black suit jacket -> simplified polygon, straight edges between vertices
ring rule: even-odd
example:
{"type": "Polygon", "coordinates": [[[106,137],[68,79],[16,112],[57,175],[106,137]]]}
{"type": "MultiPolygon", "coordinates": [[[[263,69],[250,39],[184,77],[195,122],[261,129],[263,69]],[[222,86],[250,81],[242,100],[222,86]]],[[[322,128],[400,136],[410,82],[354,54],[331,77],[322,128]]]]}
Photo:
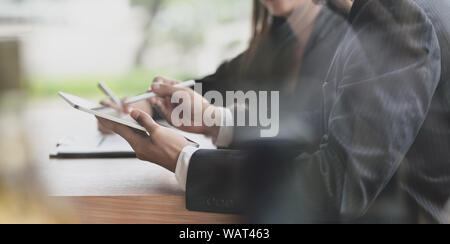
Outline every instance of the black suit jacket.
{"type": "MultiPolygon", "coordinates": [[[[289,24],[281,18],[276,18],[269,35],[260,45],[251,61],[250,65],[246,64],[247,51],[235,58],[222,64],[214,74],[198,80],[203,86],[203,93],[213,90],[220,91],[224,96],[226,91],[271,90],[282,91],[282,105],[285,109],[281,111],[281,133],[274,144],[294,148],[290,143],[280,143],[278,139],[294,142],[294,145],[302,145],[302,150],[311,151],[317,150],[323,133],[322,127],[313,126],[321,123],[322,119],[321,97],[322,89],[322,82],[327,74],[327,68],[332,60],[340,41],[349,27],[347,20],[328,6],[324,6],[315,23],[309,42],[306,46],[301,69],[297,68],[298,73],[295,91],[283,89],[287,81],[286,73],[291,71],[293,57],[297,42],[289,24]],[[245,65],[246,70],[241,69],[245,65]],[[298,101],[293,105],[292,101],[298,101]]],[[[246,128],[235,132],[234,143],[226,150],[201,150],[194,155],[191,160],[191,166],[189,170],[186,199],[188,209],[193,210],[221,212],[233,212],[240,211],[244,208],[238,199],[247,183],[240,181],[245,175],[241,162],[248,161],[247,142],[255,138],[259,133],[259,128],[246,128]],[[222,172],[218,174],[212,173],[207,176],[216,179],[217,184],[207,185],[202,183],[212,181],[205,178],[205,172],[222,172]],[[210,165],[206,162],[215,162],[210,165]]]]}
{"type": "Polygon", "coordinates": [[[417,136],[401,165],[399,172],[400,188],[414,200],[422,210],[428,214],[436,221],[442,223],[450,221],[444,218],[443,210],[446,204],[450,199],[450,151],[448,150],[450,147],[450,2],[439,0],[416,0],[415,2],[420,6],[431,22],[434,28],[438,38],[441,56],[441,62],[440,67],[441,71],[440,78],[437,88],[432,98],[429,111],[417,136]]]}
{"type": "MultiPolygon", "coordinates": [[[[315,125],[323,121],[321,103],[322,83],[327,74],[327,70],[332,60],[340,41],[350,26],[344,17],[325,5],[316,20],[309,41],[305,48],[300,68],[296,62],[298,50],[298,42],[289,23],[281,18],[276,18],[268,35],[258,44],[255,53],[248,50],[232,60],[221,65],[215,74],[196,81],[203,85],[203,93],[213,90],[218,91],[225,97],[226,91],[280,91],[280,103],[280,133],[277,137],[286,140],[290,140],[303,145],[303,149],[312,152],[317,150],[323,133],[322,127],[315,125]]],[[[251,128],[247,127],[242,130],[236,131],[235,139],[230,148],[241,149],[242,144],[260,137],[260,127],[251,128]]],[[[229,106],[233,101],[227,101],[229,106]]]]}
{"type": "Polygon", "coordinates": [[[323,139],[320,149],[312,153],[300,153],[301,148],[277,147],[277,143],[268,144],[252,150],[220,151],[199,150],[192,158],[187,179],[187,205],[188,209],[227,212],[248,207],[247,202],[255,203],[254,208],[274,210],[266,220],[275,222],[332,221],[346,217],[352,218],[363,216],[383,192],[396,173],[403,191],[438,221],[443,221],[441,210],[449,196],[448,152],[450,124],[448,118],[449,107],[448,76],[449,35],[448,28],[448,2],[436,0],[356,0],[349,18],[352,28],[341,43],[324,83],[323,118],[323,139]],[[251,191],[240,192],[235,189],[246,184],[251,191]],[[268,194],[251,194],[259,190],[268,194]],[[253,196],[247,200],[241,196],[253,196]]]}

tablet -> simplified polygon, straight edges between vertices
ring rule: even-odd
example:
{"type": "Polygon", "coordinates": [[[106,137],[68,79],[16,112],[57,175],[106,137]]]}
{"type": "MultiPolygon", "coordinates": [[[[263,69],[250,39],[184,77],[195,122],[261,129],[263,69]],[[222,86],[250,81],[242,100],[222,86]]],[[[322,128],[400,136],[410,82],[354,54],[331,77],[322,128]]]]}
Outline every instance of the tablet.
{"type": "Polygon", "coordinates": [[[130,115],[126,115],[122,114],[115,110],[109,107],[102,106],[98,104],[92,103],[86,100],[76,96],[61,92],[58,92],[59,96],[60,96],[68,103],[73,107],[78,110],[100,117],[117,123],[122,124],[141,131],[147,132],[145,128],[138,124],[130,115]]]}

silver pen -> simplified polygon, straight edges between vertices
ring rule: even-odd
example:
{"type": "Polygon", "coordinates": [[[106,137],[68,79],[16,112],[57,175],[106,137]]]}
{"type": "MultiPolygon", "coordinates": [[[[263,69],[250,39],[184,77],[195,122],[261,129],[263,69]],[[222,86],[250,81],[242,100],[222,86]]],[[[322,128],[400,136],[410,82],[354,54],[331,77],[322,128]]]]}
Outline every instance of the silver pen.
{"type": "MultiPolygon", "coordinates": [[[[156,94],[149,92],[150,93],[146,93],[136,96],[137,97],[132,97],[125,99],[124,104],[130,104],[135,103],[140,101],[149,99],[156,96],[156,94]]],[[[177,84],[173,86],[179,88],[186,87],[191,87],[195,85],[195,81],[194,80],[190,80],[188,81],[182,82],[178,84],[177,84]]]]}
{"type": "MultiPolygon", "coordinates": [[[[107,85],[102,82],[99,82],[99,87],[112,101],[122,109],[123,109],[123,105],[121,100],[117,97],[107,85]]],[[[97,146],[98,147],[99,147],[103,144],[107,137],[107,135],[102,135],[102,137],[97,146]]],[[[120,113],[122,113],[121,111],[120,113]]]]}
{"type": "Polygon", "coordinates": [[[107,87],[103,82],[99,82],[99,87],[113,102],[121,108],[123,107],[122,101],[116,96],[115,95],[112,91],[112,90],[107,87]]]}

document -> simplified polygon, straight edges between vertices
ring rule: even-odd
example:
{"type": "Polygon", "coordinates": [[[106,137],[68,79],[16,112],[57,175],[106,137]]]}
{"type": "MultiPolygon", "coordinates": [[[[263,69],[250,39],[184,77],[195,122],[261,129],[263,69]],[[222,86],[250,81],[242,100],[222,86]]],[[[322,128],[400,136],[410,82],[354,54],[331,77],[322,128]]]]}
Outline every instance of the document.
{"type": "Polygon", "coordinates": [[[100,134],[89,137],[84,137],[76,138],[72,137],[66,138],[60,141],[56,146],[55,150],[50,155],[51,158],[135,158],[136,154],[128,143],[121,137],[117,135],[103,135],[100,134]]]}

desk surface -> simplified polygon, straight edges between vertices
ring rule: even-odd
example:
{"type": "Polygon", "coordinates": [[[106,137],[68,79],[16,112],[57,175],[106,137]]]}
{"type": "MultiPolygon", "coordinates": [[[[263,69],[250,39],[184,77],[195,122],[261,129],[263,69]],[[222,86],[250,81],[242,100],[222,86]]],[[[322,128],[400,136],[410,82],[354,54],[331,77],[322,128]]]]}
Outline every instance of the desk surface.
{"type": "Polygon", "coordinates": [[[103,197],[55,197],[54,201],[70,201],[73,208],[78,215],[82,223],[97,224],[99,223],[108,224],[167,224],[230,224],[239,222],[239,217],[232,215],[218,214],[195,212],[185,210],[184,196],[168,195],[154,195],[151,196],[103,197]]]}
{"type": "Polygon", "coordinates": [[[105,159],[93,160],[89,159],[83,160],[60,160],[52,159],[40,168],[39,173],[43,183],[49,195],[54,196],[123,196],[176,195],[181,196],[185,195],[179,186],[174,174],[156,165],[134,159],[105,159]]]}
{"type": "Polygon", "coordinates": [[[95,119],[88,115],[64,106],[57,106],[44,109],[35,108],[31,109],[26,113],[27,123],[31,123],[29,128],[40,128],[36,130],[30,130],[29,133],[31,142],[37,154],[38,162],[36,169],[44,187],[55,201],[70,201],[81,221],[87,223],[235,223],[238,217],[232,215],[228,215],[191,212],[185,209],[185,202],[184,193],[179,186],[173,173],[153,164],[135,159],[107,159],[71,160],[49,159],[48,156],[55,143],[65,135],[70,136],[89,136],[96,132],[96,124],[95,119]]]}

